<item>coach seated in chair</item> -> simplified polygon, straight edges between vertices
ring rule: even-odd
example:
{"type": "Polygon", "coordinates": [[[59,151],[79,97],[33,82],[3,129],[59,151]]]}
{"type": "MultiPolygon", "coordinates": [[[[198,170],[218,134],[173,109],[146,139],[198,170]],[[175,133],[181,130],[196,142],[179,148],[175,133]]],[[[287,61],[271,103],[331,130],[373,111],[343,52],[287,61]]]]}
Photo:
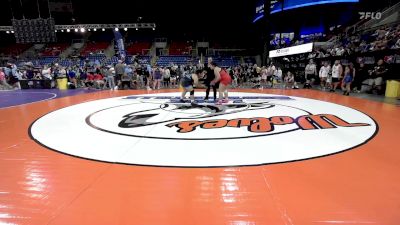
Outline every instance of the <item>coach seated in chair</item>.
{"type": "Polygon", "coordinates": [[[102,89],[104,87],[105,83],[105,81],[103,75],[99,73],[97,73],[93,75],[94,88],[95,87],[97,89],[102,89]]]}
{"type": "Polygon", "coordinates": [[[378,94],[382,94],[385,90],[381,87],[384,86],[384,83],[387,78],[387,75],[388,71],[387,67],[382,59],[380,59],[377,64],[377,66],[375,66],[373,70],[369,71],[369,78],[366,80],[362,82],[363,86],[368,86],[367,89],[367,93],[373,93],[374,90],[376,90],[378,94]]]}
{"type": "Polygon", "coordinates": [[[84,82],[85,86],[89,89],[91,89],[94,85],[94,74],[95,73],[91,72],[89,73],[88,73],[84,82]]]}
{"type": "Polygon", "coordinates": [[[131,87],[135,89],[138,89],[140,85],[140,77],[137,71],[135,71],[132,76],[131,81],[131,87]]]}

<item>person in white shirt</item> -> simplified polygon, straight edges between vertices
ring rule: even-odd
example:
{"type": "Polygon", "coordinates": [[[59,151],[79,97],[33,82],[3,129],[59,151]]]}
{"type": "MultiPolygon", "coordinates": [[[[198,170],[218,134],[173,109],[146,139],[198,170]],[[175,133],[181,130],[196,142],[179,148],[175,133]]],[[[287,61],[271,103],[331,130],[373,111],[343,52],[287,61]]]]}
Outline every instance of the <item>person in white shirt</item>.
{"type": "Polygon", "coordinates": [[[271,88],[273,85],[273,77],[275,73],[276,69],[277,68],[273,65],[272,61],[270,65],[267,69],[267,85],[271,83],[271,88]]]}
{"type": "Polygon", "coordinates": [[[170,75],[170,71],[167,66],[162,72],[163,74],[163,84],[164,88],[169,88],[170,86],[170,80],[171,82],[170,75]]]}
{"type": "Polygon", "coordinates": [[[340,82],[339,82],[341,77],[342,77],[343,70],[342,65],[341,65],[339,60],[336,60],[335,63],[332,68],[332,87],[330,91],[331,92],[335,92],[335,91],[338,86],[340,82]]]}
{"type": "Polygon", "coordinates": [[[267,76],[268,78],[267,73],[267,68],[264,67],[266,66],[262,67],[261,72],[261,84],[262,86],[266,86],[267,82],[267,76]]]}
{"type": "Polygon", "coordinates": [[[282,71],[280,67],[277,67],[277,69],[274,74],[274,78],[272,82],[272,88],[274,84],[274,82],[276,83],[280,83],[282,80],[282,71]]]}
{"type": "Polygon", "coordinates": [[[51,72],[51,68],[49,68],[46,66],[44,66],[42,72],[42,76],[46,79],[50,80],[52,79],[51,72]]]}
{"type": "Polygon", "coordinates": [[[344,54],[345,50],[343,47],[343,46],[339,48],[337,48],[336,53],[337,56],[342,56],[344,54]]]}
{"type": "Polygon", "coordinates": [[[67,72],[66,71],[65,67],[62,67],[60,70],[59,78],[60,77],[64,77],[62,78],[66,77],[67,72]]]}
{"type": "Polygon", "coordinates": [[[103,89],[105,89],[107,85],[109,86],[110,90],[114,90],[116,86],[115,83],[115,71],[114,67],[110,66],[108,66],[105,70],[105,74],[103,75],[107,76],[105,78],[105,84],[103,85],[103,89]]]}
{"type": "Polygon", "coordinates": [[[284,88],[289,88],[296,89],[296,85],[294,79],[294,75],[289,71],[288,70],[287,74],[284,79],[284,88]]]}
{"type": "Polygon", "coordinates": [[[323,66],[320,69],[319,74],[321,89],[325,90],[327,81],[331,68],[328,62],[326,61],[325,61],[323,66]]]}
{"type": "Polygon", "coordinates": [[[311,88],[311,85],[315,82],[316,74],[317,76],[317,71],[316,66],[313,60],[311,59],[305,69],[305,74],[306,82],[304,86],[304,88],[311,88]]]}

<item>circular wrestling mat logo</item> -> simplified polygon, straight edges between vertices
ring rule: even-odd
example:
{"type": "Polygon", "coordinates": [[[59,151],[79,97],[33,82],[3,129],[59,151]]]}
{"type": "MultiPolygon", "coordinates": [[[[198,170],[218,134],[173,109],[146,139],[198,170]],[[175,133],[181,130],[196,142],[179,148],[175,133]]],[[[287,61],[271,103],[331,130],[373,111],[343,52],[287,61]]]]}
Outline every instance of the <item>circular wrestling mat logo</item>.
{"type": "Polygon", "coordinates": [[[250,93],[230,93],[230,103],[219,105],[202,101],[204,93],[198,93],[197,104],[183,103],[179,101],[180,93],[162,93],[164,94],[138,95],[98,100],[75,105],[52,112],[35,121],[30,128],[30,133],[33,139],[42,145],[53,150],[78,157],[108,162],[137,165],[188,167],[213,167],[259,165],[295,161],[330,155],[354,148],[369,141],[377,131],[377,125],[372,118],[354,109],[331,103],[298,97],[250,93]]]}

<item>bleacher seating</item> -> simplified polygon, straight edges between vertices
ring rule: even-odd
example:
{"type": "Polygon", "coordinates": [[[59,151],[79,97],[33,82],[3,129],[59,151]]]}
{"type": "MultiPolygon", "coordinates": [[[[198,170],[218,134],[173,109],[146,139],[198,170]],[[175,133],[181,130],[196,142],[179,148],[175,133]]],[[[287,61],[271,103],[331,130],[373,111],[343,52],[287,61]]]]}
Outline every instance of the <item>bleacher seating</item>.
{"type": "Polygon", "coordinates": [[[169,55],[189,55],[192,48],[192,47],[189,43],[185,42],[173,42],[170,44],[169,51],[169,55]]]}
{"type": "Polygon", "coordinates": [[[106,56],[103,54],[94,54],[92,55],[88,55],[87,59],[90,61],[94,62],[99,61],[97,62],[102,63],[106,60],[106,56]]]}
{"type": "Polygon", "coordinates": [[[139,56],[138,59],[140,65],[147,65],[151,63],[151,57],[149,56],[139,56]]]}
{"type": "Polygon", "coordinates": [[[256,60],[255,59],[251,57],[252,58],[245,58],[244,61],[246,64],[254,64],[252,65],[256,64],[256,60]]]}
{"type": "Polygon", "coordinates": [[[51,64],[55,62],[59,59],[57,56],[51,56],[47,57],[43,57],[39,59],[39,64],[42,65],[46,65],[51,64]]]}
{"type": "MultiPolygon", "coordinates": [[[[137,60],[138,58],[139,65],[145,65],[150,64],[151,60],[151,56],[136,56],[137,60]]],[[[118,63],[118,57],[114,56],[109,59],[104,59],[104,64],[108,65],[112,65],[118,63]]],[[[134,63],[133,58],[133,56],[129,55],[126,58],[125,63],[129,65],[133,64],[134,63]]]]}
{"type": "Polygon", "coordinates": [[[105,60],[105,64],[108,65],[112,65],[118,63],[118,57],[114,56],[109,59],[105,60]]]}
{"type": "Polygon", "coordinates": [[[218,66],[223,67],[231,67],[235,66],[239,64],[239,60],[233,58],[213,57],[213,60],[218,66]]]}
{"type": "Polygon", "coordinates": [[[128,44],[126,51],[128,55],[139,55],[143,54],[143,50],[148,49],[150,49],[152,44],[150,42],[142,41],[137,41],[130,44],[128,44]]]}
{"type": "Polygon", "coordinates": [[[180,65],[184,65],[191,61],[191,58],[187,56],[173,56],[169,55],[171,56],[160,56],[158,60],[157,61],[157,65],[162,66],[167,66],[173,64],[180,65]]]}
{"type": "Polygon", "coordinates": [[[74,65],[74,63],[70,60],[66,59],[62,59],[64,60],[61,60],[57,63],[60,63],[58,64],[64,67],[70,67],[74,65]]]}
{"type": "Polygon", "coordinates": [[[50,44],[46,46],[44,51],[42,52],[42,56],[59,56],[63,51],[69,47],[69,44],[65,43],[58,43],[56,44],[50,44]]]}
{"type": "MultiPolygon", "coordinates": [[[[147,56],[139,55],[137,56],[136,57],[136,58],[138,62],[139,65],[146,65],[151,63],[151,56],[147,56]]],[[[127,64],[133,64],[134,62],[133,58],[135,57],[131,56],[127,56],[126,61],[127,64]]]]}
{"type": "Polygon", "coordinates": [[[0,48],[0,54],[4,54],[6,56],[16,56],[21,54],[29,48],[32,46],[29,44],[11,44],[13,45],[9,45],[1,47],[0,48]]]}
{"type": "Polygon", "coordinates": [[[104,51],[110,44],[107,42],[91,42],[87,43],[83,50],[81,52],[81,56],[88,56],[92,54],[99,54],[104,53],[104,51]]]}

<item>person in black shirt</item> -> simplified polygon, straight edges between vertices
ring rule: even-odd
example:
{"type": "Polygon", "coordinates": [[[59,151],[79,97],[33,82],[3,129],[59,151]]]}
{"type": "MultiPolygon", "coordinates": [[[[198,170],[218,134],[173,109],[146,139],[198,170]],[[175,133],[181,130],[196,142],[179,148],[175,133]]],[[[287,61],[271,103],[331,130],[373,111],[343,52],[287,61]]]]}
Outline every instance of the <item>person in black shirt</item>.
{"type": "Polygon", "coordinates": [[[382,91],[382,85],[384,81],[387,77],[388,70],[382,59],[380,59],[377,64],[371,72],[370,70],[370,74],[369,79],[366,80],[362,83],[364,84],[368,84],[370,87],[371,88],[369,92],[370,94],[375,88],[380,94],[382,91]]]}
{"type": "Polygon", "coordinates": [[[214,69],[213,71],[210,67],[212,60],[212,58],[208,58],[208,63],[205,67],[206,72],[206,76],[204,80],[204,84],[207,88],[206,91],[206,95],[204,99],[206,102],[209,98],[209,94],[212,86],[213,92],[214,101],[216,101],[217,90],[219,89],[219,83],[218,81],[215,85],[211,85],[211,80],[212,82],[215,78],[214,69]]]}
{"type": "Polygon", "coordinates": [[[362,81],[368,79],[368,72],[367,68],[366,68],[364,63],[360,63],[359,67],[357,68],[356,75],[354,78],[353,84],[354,88],[353,90],[360,93],[362,85],[362,81]]]}
{"type": "Polygon", "coordinates": [[[176,67],[171,67],[170,74],[170,78],[172,87],[176,87],[177,85],[177,81],[176,83],[177,79],[177,74],[176,67]]]}
{"type": "Polygon", "coordinates": [[[219,87],[219,82],[217,83],[213,86],[211,85],[211,81],[215,79],[214,71],[210,68],[207,65],[206,70],[206,77],[204,81],[204,85],[207,87],[206,91],[206,95],[204,100],[208,100],[209,98],[210,89],[212,88],[213,89],[213,93],[214,101],[216,101],[216,100],[217,91],[219,87]]]}

